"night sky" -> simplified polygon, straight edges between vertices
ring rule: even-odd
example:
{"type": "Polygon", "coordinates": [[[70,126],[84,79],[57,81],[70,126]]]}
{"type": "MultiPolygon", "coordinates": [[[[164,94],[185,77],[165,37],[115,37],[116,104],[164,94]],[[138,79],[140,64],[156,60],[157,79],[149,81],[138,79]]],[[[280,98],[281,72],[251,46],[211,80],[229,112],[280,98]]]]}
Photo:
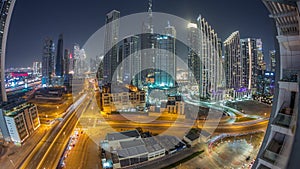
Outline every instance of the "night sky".
{"type": "MultiPolygon", "coordinates": [[[[17,0],[10,27],[6,60],[6,68],[13,67],[23,67],[32,66],[32,61],[41,61],[42,57],[43,40],[47,37],[52,38],[56,44],[60,33],[64,33],[64,47],[70,50],[75,42],[82,46],[92,34],[104,25],[106,12],[107,13],[114,9],[119,10],[123,16],[139,12],[146,12],[148,8],[148,0],[50,0],[17,0]]],[[[172,0],[153,0],[153,12],[162,12],[172,14],[194,22],[200,13],[204,17],[215,30],[223,41],[234,31],[239,30],[242,38],[246,38],[250,37],[262,39],[264,47],[264,54],[268,62],[268,51],[274,49],[274,30],[272,20],[268,17],[269,13],[263,4],[261,0],[172,0]]]]}

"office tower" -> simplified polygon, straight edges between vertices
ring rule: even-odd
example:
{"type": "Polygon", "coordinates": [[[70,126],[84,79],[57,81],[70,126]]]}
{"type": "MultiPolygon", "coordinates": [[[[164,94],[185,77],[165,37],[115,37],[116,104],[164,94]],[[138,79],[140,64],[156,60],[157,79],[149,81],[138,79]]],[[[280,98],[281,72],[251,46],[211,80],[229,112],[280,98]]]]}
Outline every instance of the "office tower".
{"type": "Polygon", "coordinates": [[[258,58],[257,45],[257,40],[253,38],[249,38],[245,39],[242,39],[240,40],[241,44],[241,52],[242,78],[242,87],[247,89],[250,90],[257,87],[257,79],[259,72],[258,58]]]}
{"type": "Polygon", "coordinates": [[[43,53],[42,62],[42,82],[43,86],[47,86],[52,85],[52,77],[54,73],[54,60],[55,46],[52,40],[48,38],[44,41],[43,53]]]}
{"type": "Polygon", "coordinates": [[[0,28],[0,72],[0,87],[1,93],[0,98],[0,102],[4,101],[5,102],[7,101],[7,97],[5,87],[5,64],[6,46],[7,38],[9,29],[10,21],[14,6],[15,2],[15,0],[0,0],[0,23],[1,21],[0,28]]]}
{"type": "Polygon", "coordinates": [[[33,67],[32,68],[34,76],[35,75],[41,75],[42,71],[42,62],[33,62],[33,67]]]}
{"type": "Polygon", "coordinates": [[[176,44],[176,32],[175,27],[171,26],[169,22],[168,25],[165,29],[164,31],[164,35],[157,35],[156,45],[157,47],[155,59],[155,84],[156,86],[165,87],[175,87],[176,79],[176,44]]]}
{"type": "Polygon", "coordinates": [[[63,67],[64,73],[62,74],[66,75],[69,75],[70,69],[70,53],[68,49],[65,49],[64,54],[64,59],[63,57],[64,62],[63,60],[64,65],[64,69],[63,67]]]}
{"type": "Polygon", "coordinates": [[[131,85],[137,86],[141,85],[141,73],[140,75],[141,67],[141,63],[140,50],[139,52],[140,46],[140,38],[137,36],[126,37],[123,41],[120,42],[119,49],[119,53],[121,64],[121,66],[118,73],[120,76],[120,80],[125,84],[133,84],[131,85]]]}
{"type": "Polygon", "coordinates": [[[300,50],[299,14],[300,8],[300,1],[298,0],[289,1],[267,0],[262,0],[264,4],[270,12],[270,17],[274,19],[277,29],[277,35],[275,35],[278,41],[276,44],[276,51],[280,52],[275,57],[279,62],[281,64],[276,64],[276,70],[281,70],[276,73],[276,81],[275,96],[273,102],[273,107],[268,128],[266,132],[264,140],[253,167],[252,168],[258,169],[262,168],[271,169],[299,169],[299,154],[300,144],[299,140],[300,136],[299,127],[299,90],[300,56],[299,58],[300,50]]]}
{"type": "Polygon", "coordinates": [[[276,51],[275,50],[271,50],[270,52],[269,50],[270,64],[270,70],[271,72],[275,72],[276,68],[275,70],[276,65],[275,54],[276,56],[276,51]]]}
{"type": "Polygon", "coordinates": [[[119,62],[118,57],[118,45],[117,47],[119,32],[119,24],[120,12],[115,10],[113,10],[106,15],[105,36],[104,53],[105,51],[104,58],[104,75],[103,80],[104,84],[111,83],[112,79],[119,62]]]}
{"type": "Polygon", "coordinates": [[[242,62],[240,50],[241,50],[240,45],[240,35],[239,31],[237,31],[233,33],[224,41],[224,56],[225,68],[226,84],[226,88],[229,89],[238,89],[242,87],[242,62]]]}
{"type": "Polygon", "coordinates": [[[63,34],[60,34],[59,37],[57,47],[56,61],[55,66],[55,75],[58,77],[63,77],[64,73],[64,57],[63,40],[63,34]]]}

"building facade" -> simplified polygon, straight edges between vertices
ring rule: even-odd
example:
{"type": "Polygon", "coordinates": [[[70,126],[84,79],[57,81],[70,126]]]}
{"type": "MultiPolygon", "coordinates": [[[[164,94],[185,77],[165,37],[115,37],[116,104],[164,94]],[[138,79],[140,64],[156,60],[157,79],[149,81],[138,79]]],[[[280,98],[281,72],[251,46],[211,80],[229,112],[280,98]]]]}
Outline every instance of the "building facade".
{"type": "Polygon", "coordinates": [[[274,19],[277,29],[277,33],[276,37],[278,41],[275,57],[276,63],[276,68],[275,72],[276,78],[276,84],[274,102],[271,117],[265,137],[253,168],[262,169],[260,168],[271,169],[282,169],[286,168],[291,169],[295,169],[299,168],[299,156],[300,142],[299,125],[300,121],[299,114],[299,91],[300,87],[299,83],[300,63],[300,34],[299,27],[300,18],[299,20],[300,1],[298,0],[285,1],[281,0],[262,0],[265,5],[271,14],[269,16],[274,19]]]}
{"type": "Polygon", "coordinates": [[[141,84],[141,73],[140,75],[141,67],[141,63],[140,50],[139,52],[140,46],[140,37],[138,36],[130,36],[121,41],[118,47],[119,52],[118,55],[120,59],[118,60],[122,61],[118,67],[118,79],[124,83],[125,84],[132,84],[136,86],[140,86],[141,84]]]}
{"type": "Polygon", "coordinates": [[[72,56],[70,60],[74,76],[74,77],[79,78],[80,78],[84,77],[86,72],[89,70],[87,58],[86,54],[84,49],[81,49],[80,45],[78,44],[74,44],[72,54],[72,56]]]}
{"type": "Polygon", "coordinates": [[[120,86],[119,87],[115,87],[117,91],[110,91],[113,90],[109,87],[103,87],[103,92],[101,98],[101,109],[106,113],[116,112],[127,111],[135,111],[144,110],[144,109],[146,102],[146,96],[145,91],[141,91],[136,88],[138,87],[134,87],[132,86],[127,88],[127,87],[124,88],[120,86]]]}
{"type": "Polygon", "coordinates": [[[173,87],[175,87],[176,79],[176,31],[175,27],[169,25],[165,28],[164,33],[164,35],[157,35],[156,41],[157,45],[156,44],[157,48],[155,58],[155,86],[168,87],[168,88],[173,87]]]}
{"type": "Polygon", "coordinates": [[[41,75],[42,73],[42,62],[33,62],[33,67],[32,68],[34,76],[35,75],[41,75]]]}
{"type": "Polygon", "coordinates": [[[46,86],[52,85],[52,79],[54,75],[55,71],[54,63],[55,53],[55,47],[54,43],[51,39],[47,38],[44,42],[43,52],[42,61],[42,83],[45,87],[46,86]]]}
{"type": "Polygon", "coordinates": [[[229,89],[234,88],[232,89],[237,89],[241,88],[242,84],[242,62],[240,54],[240,49],[241,51],[240,44],[240,35],[239,31],[237,31],[233,33],[224,41],[224,54],[226,81],[226,88],[229,89]]]}
{"type": "Polygon", "coordinates": [[[259,72],[258,58],[257,39],[251,38],[245,38],[247,39],[242,39],[240,40],[241,46],[240,44],[241,49],[241,51],[240,49],[241,55],[242,75],[242,82],[241,86],[242,88],[246,88],[249,90],[251,90],[257,87],[257,79],[259,72]]]}
{"type": "Polygon", "coordinates": [[[7,39],[9,28],[11,17],[15,3],[15,0],[1,0],[0,3],[0,23],[1,21],[0,28],[0,72],[0,90],[1,94],[0,98],[0,102],[4,101],[5,102],[7,101],[7,97],[5,87],[5,65],[6,47],[7,39]]]}
{"type": "Polygon", "coordinates": [[[228,89],[230,97],[236,98],[240,98],[250,94],[251,96],[251,92],[256,92],[257,90],[258,77],[260,76],[262,77],[265,70],[266,69],[263,54],[262,42],[261,39],[249,38],[241,39],[239,31],[235,31],[224,41],[224,60],[226,79],[226,88],[228,89]]]}
{"type": "Polygon", "coordinates": [[[24,142],[40,125],[40,122],[37,107],[33,104],[22,101],[18,101],[18,102],[8,104],[3,106],[4,107],[0,109],[0,115],[1,127],[2,135],[5,141],[11,141],[15,143],[16,144],[20,144],[24,142]]]}
{"type": "Polygon", "coordinates": [[[269,51],[270,65],[270,71],[275,72],[276,68],[276,59],[275,58],[276,54],[276,50],[273,50],[269,51]]]}
{"type": "Polygon", "coordinates": [[[63,60],[64,60],[63,64],[64,62],[63,67],[64,67],[63,70],[65,76],[69,75],[70,69],[70,53],[68,49],[65,49],[64,52],[64,57],[63,60]]]}
{"type": "Polygon", "coordinates": [[[217,34],[214,29],[210,26],[206,20],[200,16],[197,19],[197,24],[189,23],[187,27],[188,33],[188,39],[190,47],[189,46],[188,57],[189,74],[190,82],[196,84],[199,88],[199,93],[200,99],[218,100],[223,99],[218,96],[224,94],[220,90],[225,87],[222,87],[222,79],[221,74],[223,67],[222,63],[222,59],[220,55],[219,44],[219,40],[217,34]]]}
{"type": "Polygon", "coordinates": [[[197,72],[201,72],[201,66],[197,66],[197,65],[201,65],[200,54],[200,38],[201,34],[200,33],[200,29],[198,29],[198,25],[195,23],[189,23],[187,27],[188,31],[188,40],[189,44],[188,55],[188,67],[189,69],[188,74],[188,78],[191,83],[196,84],[200,84],[200,82],[201,74],[197,72]]]}
{"type": "Polygon", "coordinates": [[[59,37],[57,45],[57,52],[56,56],[55,69],[55,75],[58,77],[63,77],[64,73],[64,56],[63,39],[63,34],[60,34],[59,37]]]}

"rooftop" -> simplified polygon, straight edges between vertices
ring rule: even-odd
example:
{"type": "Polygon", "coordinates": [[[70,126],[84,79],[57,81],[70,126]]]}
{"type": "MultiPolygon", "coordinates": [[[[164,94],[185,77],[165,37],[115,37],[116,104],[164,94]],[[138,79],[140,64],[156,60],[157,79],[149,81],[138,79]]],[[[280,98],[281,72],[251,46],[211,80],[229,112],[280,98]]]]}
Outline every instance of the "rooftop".
{"type": "Polygon", "coordinates": [[[176,148],[176,146],[182,143],[181,140],[174,136],[163,135],[161,136],[156,136],[155,138],[166,151],[172,150],[172,149],[176,148]]]}
{"type": "Polygon", "coordinates": [[[193,141],[199,138],[200,136],[200,135],[199,131],[195,129],[191,129],[186,136],[189,140],[193,141]]]}
{"type": "Polygon", "coordinates": [[[118,156],[121,158],[125,158],[134,156],[141,155],[149,152],[147,150],[145,146],[146,145],[140,145],[138,146],[137,146],[129,148],[118,150],[117,151],[118,156]]]}
{"type": "Polygon", "coordinates": [[[1,105],[4,107],[0,108],[4,111],[4,115],[13,117],[14,116],[18,115],[19,113],[24,111],[24,109],[34,106],[32,105],[34,104],[26,102],[25,100],[21,99],[22,100],[18,100],[15,102],[9,102],[5,104],[1,105]]]}
{"type": "Polygon", "coordinates": [[[138,131],[136,130],[129,130],[131,131],[117,132],[113,133],[109,133],[106,135],[106,139],[109,141],[120,140],[122,140],[130,138],[136,138],[140,137],[140,135],[138,131]]]}
{"type": "Polygon", "coordinates": [[[144,145],[144,142],[140,139],[134,139],[136,140],[126,141],[120,141],[120,144],[123,150],[124,149],[134,147],[144,145]]]}
{"type": "Polygon", "coordinates": [[[150,153],[164,149],[154,138],[155,137],[151,137],[147,138],[143,138],[143,140],[148,151],[150,153]]]}

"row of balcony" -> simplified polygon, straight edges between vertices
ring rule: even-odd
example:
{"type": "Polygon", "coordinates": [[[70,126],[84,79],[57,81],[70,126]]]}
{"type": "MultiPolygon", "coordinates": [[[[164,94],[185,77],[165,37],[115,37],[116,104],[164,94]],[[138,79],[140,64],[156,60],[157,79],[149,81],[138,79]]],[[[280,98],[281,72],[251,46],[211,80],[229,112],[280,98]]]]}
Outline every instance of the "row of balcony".
{"type": "Polygon", "coordinates": [[[263,158],[269,162],[273,164],[275,163],[278,158],[281,158],[281,156],[280,154],[282,150],[284,142],[285,136],[284,134],[279,133],[275,133],[275,134],[272,139],[269,143],[266,150],[265,151],[263,155],[263,158]]]}
{"type": "MultiPolygon", "coordinates": [[[[287,159],[286,155],[288,155],[283,151],[287,151],[289,145],[288,145],[284,143],[288,143],[293,136],[295,131],[295,125],[294,121],[296,120],[296,117],[293,112],[295,110],[292,108],[294,104],[287,104],[287,102],[284,102],[281,106],[276,116],[272,122],[271,120],[272,130],[275,134],[272,137],[267,146],[260,159],[266,162],[267,166],[261,164],[259,168],[264,169],[272,168],[276,167],[280,168],[284,167],[285,163],[287,159]]],[[[290,101],[293,102],[293,100],[290,101]]]]}

